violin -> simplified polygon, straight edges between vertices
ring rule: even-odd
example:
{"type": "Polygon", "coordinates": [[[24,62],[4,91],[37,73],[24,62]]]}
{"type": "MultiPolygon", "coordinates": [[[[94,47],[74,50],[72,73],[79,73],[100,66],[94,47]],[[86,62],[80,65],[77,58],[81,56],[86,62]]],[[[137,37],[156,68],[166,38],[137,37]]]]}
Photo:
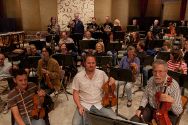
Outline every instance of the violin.
{"type": "Polygon", "coordinates": [[[132,64],[131,62],[130,67],[132,74],[132,78],[133,82],[136,82],[137,68],[137,64],[133,63],[132,64]]]}
{"type": "Polygon", "coordinates": [[[107,82],[103,84],[102,88],[103,92],[104,95],[102,99],[102,103],[103,107],[112,107],[116,105],[117,105],[117,99],[115,95],[114,94],[115,88],[116,88],[115,84],[109,85],[109,79],[107,82]]]}
{"type": "MultiPolygon", "coordinates": [[[[157,104],[157,109],[155,113],[154,114],[154,118],[157,124],[158,125],[172,125],[172,124],[168,115],[168,111],[169,111],[171,107],[171,103],[169,102],[160,102],[160,95],[162,94],[161,92],[157,92],[155,96],[157,104]]],[[[168,86],[171,85],[172,81],[172,77],[168,77],[167,80],[167,82],[165,86],[164,93],[166,93],[167,89],[168,86]]]]}
{"type": "MultiPolygon", "coordinates": [[[[37,119],[39,119],[44,118],[45,114],[45,111],[43,107],[42,106],[44,102],[44,97],[38,97],[40,96],[36,93],[33,97],[33,102],[34,104],[32,112],[31,111],[32,118],[37,119]]],[[[39,90],[40,88],[40,82],[39,84],[39,90]]]]}

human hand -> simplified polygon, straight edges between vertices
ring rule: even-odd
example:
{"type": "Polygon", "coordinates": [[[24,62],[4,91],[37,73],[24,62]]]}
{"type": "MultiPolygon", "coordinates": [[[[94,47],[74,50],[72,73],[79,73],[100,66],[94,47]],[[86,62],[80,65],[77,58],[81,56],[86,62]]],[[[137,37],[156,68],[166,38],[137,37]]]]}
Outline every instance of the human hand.
{"type": "Polygon", "coordinates": [[[140,117],[141,115],[141,110],[136,110],[136,116],[140,117]]]}
{"type": "Polygon", "coordinates": [[[42,90],[38,90],[38,92],[37,90],[38,96],[43,97],[41,96],[45,96],[45,94],[46,94],[44,90],[40,89],[42,90]]]}
{"type": "Polygon", "coordinates": [[[82,106],[78,107],[78,110],[81,116],[83,116],[84,112],[84,108],[85,107],[82,106]]]}
{"type": "Polygon", "coordinates": [[[110,87],[111,85],[115,84],[115,79],[112,77],[110,77],[109,82],[110,87]]]}
{"type": "Polygon", "coordinates": [[[45,74],[49,74],[49,71],[43,68],[42,69],[42,73],[45,74]]]}
{"type": "Polygon", "coordinates": [[[173,103],[174,101],[174,97],[173,99],[170,95],[166,94],[161,94],[160,97],[160,101],[167,102],[169,102],[173,103]]]}

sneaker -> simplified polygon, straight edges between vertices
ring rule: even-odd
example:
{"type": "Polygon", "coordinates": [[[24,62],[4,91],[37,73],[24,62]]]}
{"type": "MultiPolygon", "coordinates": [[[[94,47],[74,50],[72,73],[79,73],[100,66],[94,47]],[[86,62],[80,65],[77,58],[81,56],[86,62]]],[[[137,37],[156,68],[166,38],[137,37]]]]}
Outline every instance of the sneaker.
{"type": "Polygon", "coordinates": [[[132,100],[128,100],[127,105],[127,107],[131,107],[132,105],[132,100]]]}

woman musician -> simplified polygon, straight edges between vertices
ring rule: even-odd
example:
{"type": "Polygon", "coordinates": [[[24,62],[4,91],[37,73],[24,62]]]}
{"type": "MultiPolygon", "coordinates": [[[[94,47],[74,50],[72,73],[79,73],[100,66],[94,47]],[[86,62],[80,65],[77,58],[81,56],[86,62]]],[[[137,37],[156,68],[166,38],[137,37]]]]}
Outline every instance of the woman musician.
{"type": "Polygon", "coordinates": [[[44,88],[48,94],[51,94],[54,90],[57,91],[59,90],[61,86],[60,79],[60,67],[57,61],[51,57],[50,56],[50,49],[44,47],[42,50],[42,53],[41,58],[38,62],[38,66],[37,71],[39,81],[41,81],[41,88],[44,88]]]}
{"type": "Polygon", "coordinates": [[[178,72],[183,74],[187,74],[187,65],[183,60],[183,54],[181,50],[179,49],[175,50],[177,49],[173,49],[172,51],[171,49],[170,56],[170,60],[167,62],[168,66],[168,70],[175,71],[173,72],[178,72]]]}
{"type": "MultiPolygon", "coordinates": [[[[127,55],[122,58],[119,66],[122,69],[128,69],[132,71],[132,76],[133,82],[135,82],[138,74],[139,74],[140,68],[140,61],[138,57],[136,57],[135,48],[131,46],[130,45],[127,49],[127,55]]],[[[125,86],[125,90],[127,95],[128,100],[127,105],[127,107],[131,107],[132,103],[132,82],[128,82],[125,86]]]]}
{"type": "Polygon", "coordinates": [[[15,120],[15,125],[45,125],[45,123],[43,119],[42,118],[36,119],[35,120],[32,116],[32,112],[34,107],[34,102],[33,98],[36,93],[39,97],[44,98],[45,94],[45,91],[41,89],[39,91],[37,87],[34,83],[28,83],[27,78],[27,73],[23,70],[17,70],[19,71],[15,71],[14,79],[13,79],[16,84],[16,87],[8,93],[8,104],[9,108],[10,108],[15,120]]]}

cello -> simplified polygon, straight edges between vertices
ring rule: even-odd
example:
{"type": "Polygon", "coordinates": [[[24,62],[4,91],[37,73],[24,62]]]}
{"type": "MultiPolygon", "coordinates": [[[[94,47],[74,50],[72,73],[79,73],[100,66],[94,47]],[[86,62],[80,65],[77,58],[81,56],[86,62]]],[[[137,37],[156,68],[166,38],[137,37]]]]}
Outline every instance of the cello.
{"type": "Polygon", "coordinates": [[[102,103],[103,107],[112,107],[116,105],[117,105],[117,99],[115,95],[114,94],[114,93],[116,86],[115,84],[109,85],[110,80],[107,81],[107,82],[103,84],[102,88],[103,92],[104,95],[102,99],[102,103]]]}
{"type": "MultiPolygon", "coordinates": [[[[154,118],[157,124],[158,125],[172,125],[172,124],[168,115],[168,111],[169,111],[171,107],[171,103],[169,102],[161,102],[160,99],[160,94],[161,96],[162,92],[157,92],[155,96],[155,97],[157,104],[157,109],[154,114],[154,118]]],[[[172,81],[172,77],[168,77],[167,80],[167,82],[164,87],[165,87],[164,90],[163,94],[164,93],[168,92],[167,91],[167,87],[171,85],[172,81]]]]}

